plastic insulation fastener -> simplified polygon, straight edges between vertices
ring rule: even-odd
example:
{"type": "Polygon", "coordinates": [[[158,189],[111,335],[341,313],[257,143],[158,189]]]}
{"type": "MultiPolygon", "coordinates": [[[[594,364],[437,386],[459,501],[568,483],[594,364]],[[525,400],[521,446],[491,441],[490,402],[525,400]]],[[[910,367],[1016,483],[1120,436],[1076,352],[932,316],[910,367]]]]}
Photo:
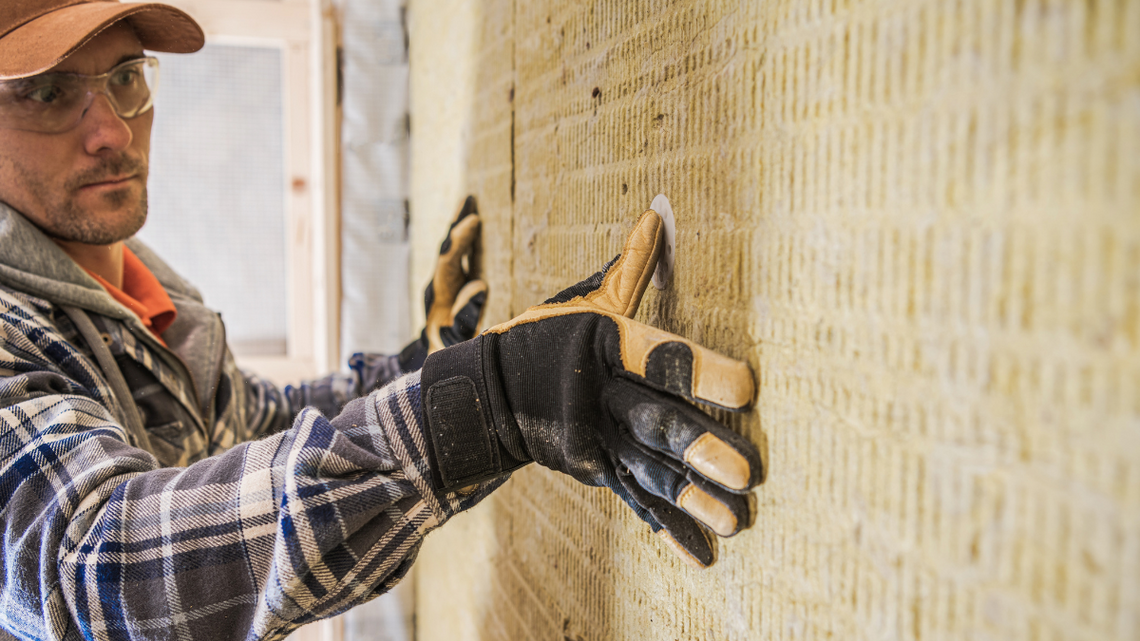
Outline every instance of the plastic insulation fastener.
{"type": "Polygon", "coordinates": [[[653,200],[649,208],[658,213],[664,224],[664,232],[666,244],[660,258],[652,279],[653,286],[659,290],[663,290],[669,285],[673,272],[675,253],[675,221],[670,202],[664,194],[659,194],[653,200]]]}

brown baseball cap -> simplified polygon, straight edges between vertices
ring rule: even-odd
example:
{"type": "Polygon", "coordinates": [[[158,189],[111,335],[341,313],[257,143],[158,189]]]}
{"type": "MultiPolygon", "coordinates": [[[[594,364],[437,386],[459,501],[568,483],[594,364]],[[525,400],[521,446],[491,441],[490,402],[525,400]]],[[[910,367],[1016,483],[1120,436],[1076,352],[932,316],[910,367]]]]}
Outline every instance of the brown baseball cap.
{"type": "Polygon", "coordinates": [[[155,3],[121,3],[117,0],[0,0],[0,79],[27,77],[50,69],[113,24],[124,20],[134,29],[144,49],[174,53],[189,53],[202,49],[206,40],[201,28],[188,14],[171,6],[155,3]]]}

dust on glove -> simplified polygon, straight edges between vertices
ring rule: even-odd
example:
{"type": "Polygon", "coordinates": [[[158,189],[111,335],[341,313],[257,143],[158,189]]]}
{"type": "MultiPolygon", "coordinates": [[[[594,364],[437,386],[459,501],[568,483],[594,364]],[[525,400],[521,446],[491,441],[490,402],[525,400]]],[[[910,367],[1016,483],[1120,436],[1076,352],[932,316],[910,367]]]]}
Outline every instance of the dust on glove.
{"type": "Polygon", "coordinates": [[[687,562],[705,568],[716,560],[710,531],[729,537],[750,523],[748,491],[761,481],[761,460],[756,447],[694,406],[694,402],[736,411],[751,405],[755,386],[749,367],[678,336],[632,320],[664,243],[660,216],[651,210],[642,215],[619,256],[598,273],[506,323],[492,328],[473,340],[435,353],[427,359],[421,377],[433,472],[441,489],[459,488],[512,470],[531,461],[567,474],[585,484],[611,488],[687,562]]]}
{"type": "Polygon", "coordinates": [[[421,368],[428,354],[475,337],[484,310],[488,287],[479,277],[479,262],[476,249],[480,230],[480,221],[474,196],[468,196],[449,227],[448,233],[442,244],[432,280],[425,289],[424,298],[426,322],[419,338],[405,347],[398,359],[401,370],[407,373],[421,368]]]}

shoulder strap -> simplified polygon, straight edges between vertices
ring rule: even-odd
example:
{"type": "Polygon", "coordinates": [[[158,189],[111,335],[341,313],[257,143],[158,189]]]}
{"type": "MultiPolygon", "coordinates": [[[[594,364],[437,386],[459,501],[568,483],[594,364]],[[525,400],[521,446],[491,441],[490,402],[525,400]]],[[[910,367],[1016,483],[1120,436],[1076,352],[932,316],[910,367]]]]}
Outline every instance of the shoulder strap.
{"type": "Polygon", "coordinates": [[[86,313],[81,309],[70,306],[60,306],[72,321],[76,328],[90,347],[98,364],[110,386],[116,407],[112,409],[127,430],[131,445],[151,452],[150,442],[140,413],[122,373],[102,336],[86,313]]]}

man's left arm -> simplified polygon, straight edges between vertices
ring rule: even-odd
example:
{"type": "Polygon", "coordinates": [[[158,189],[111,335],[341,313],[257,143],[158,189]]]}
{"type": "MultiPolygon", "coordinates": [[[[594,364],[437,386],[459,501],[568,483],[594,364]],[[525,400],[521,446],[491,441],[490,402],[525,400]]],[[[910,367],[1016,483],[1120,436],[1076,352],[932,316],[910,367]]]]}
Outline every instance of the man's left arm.
{"type": "Polygon", "coordinates": [[[247,372],[242,372],[242,384],[245,390],[247,421],[250,432],[247,441],[288,429],[297,415],[307,407],[315,408],[326,416],[336,416],[348,402],[364,396],[409,372],[401,370],[398,355],[389,355],[357,353],[349,359],[347,372],[336,372],[323,377],[280,388],[269,381],[247,372]]]}
{"type": "Polygon", "coordinates": [[[270,382],[250,374],[243,374],[250,430],[246,441],[287,429],[300,411],[307,407],[317,408],[326,416],[336,416],[349,401],[364,396],[401,376],[421,369],[428,354],[473,338],[477,333],[487,298],[487,284],[479,278],[478,243],[481,223],[475,197],[468,196],[454,217],[440,248],[434,272],[424,292],[425,325],[419,336],[395,355],[356,353],[348,360],[349,371],[335,373],[280,390],[270,382]]]}

